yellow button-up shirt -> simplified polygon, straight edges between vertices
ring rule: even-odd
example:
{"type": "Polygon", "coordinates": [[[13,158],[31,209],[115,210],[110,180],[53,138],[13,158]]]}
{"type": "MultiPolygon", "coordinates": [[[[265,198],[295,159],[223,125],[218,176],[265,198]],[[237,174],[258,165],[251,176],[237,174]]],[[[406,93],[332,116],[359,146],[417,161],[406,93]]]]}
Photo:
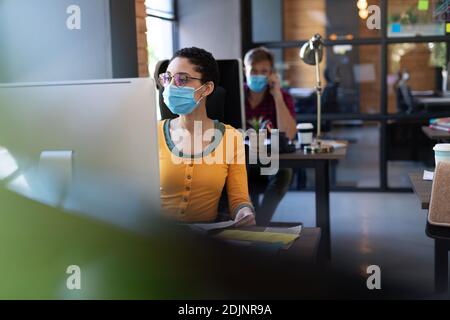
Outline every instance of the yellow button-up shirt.
{"type": "Polygon", "coordinates": [[[217,218],[219,201],[225,186],[227,191],[230,214],[233,219],[241,208],[246,207],[253,208],[249,197],[245,159],[245,152],[242,134],[230,126],[215,122],[216,132],[222,133],[199,155],[184,155],[175,148],[170,136],[170,120],[166,120],[159,123],[159,150],[160,168],[161,202],[164,213],[170,217],[180,221],[189,222],[212,222],[217,218]]]}

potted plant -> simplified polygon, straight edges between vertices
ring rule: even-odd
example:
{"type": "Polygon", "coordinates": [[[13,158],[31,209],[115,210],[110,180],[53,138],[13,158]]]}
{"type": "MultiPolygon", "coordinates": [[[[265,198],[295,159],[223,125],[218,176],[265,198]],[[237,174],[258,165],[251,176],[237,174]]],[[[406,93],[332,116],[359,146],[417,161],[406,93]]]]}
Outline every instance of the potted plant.
{"type": "Polygon", "coordinates": [[[251,128],[255,130],[256,134],[256,137],[251,137],[247,135],[247,139],[250,139],[248,144],[249,144],[251,152],[259,153],[259,150],[260,138],[261,130],[267,130],[266,135],[265,133],[264,139],[268,138],[268,132],[269,134],[272,127],[271,121],[270,120],[266,120],[262,117],[254,117],[249,120],[248,123],[251,128]],[[256,142],[256,144],[252,144],[252,142],[256,142]]]}

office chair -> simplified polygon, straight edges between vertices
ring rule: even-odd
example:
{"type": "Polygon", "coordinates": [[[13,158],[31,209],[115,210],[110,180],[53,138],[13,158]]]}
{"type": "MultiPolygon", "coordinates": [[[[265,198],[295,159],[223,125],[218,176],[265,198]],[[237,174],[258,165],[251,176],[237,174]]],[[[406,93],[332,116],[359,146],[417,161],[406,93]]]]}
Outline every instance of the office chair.
{"type": "MultiPolygon", "coordinates": [[[[339,105],[338,94],[340,83],[339,77],[338,75],[339,69],[337,69],[337,73],[333,80],[332,72],[330,68],[327,68],[324,73],[324,76],[327,82],[327,83],[323,90],[322,96],[323,114],[328,114],[339,113],[340,109],[339,105]]],[[[322,124],[322,131],[327,133],[332,130],[332,121],[325,121],[322,124]]]]}
{"type": "Polygon", "coordinates": [[[417,107],[411,92],[411,89],[405,84],[401,84],[397,87],[396,91],[397,105],[397,111],[400,113],[406,113],[410,114],[415,112],[416,110],[417,112],[417,107]]]}
{"type": "Polygon", "coordinates": [[[395,86],[396,92],[397,112],[402,113],[406,113],[410,114],[418,111],[418,107],[415,101],[410,88],[407,83],[409,81],[410,77],[409,73],[406,71],[402,72],[399,72],[399,80],[395,86]]]}
{"type": "Polygon", "coordinates": [[[340,84],[339,80],[334,80],[332,79],[330,74],[326,70],[325,75],[325,77],[327,81],[327,83],[323,91],[322,97],[323,109],[323,113],[338,113],[339,111],[338,91],[340,86],[340,84]]]}

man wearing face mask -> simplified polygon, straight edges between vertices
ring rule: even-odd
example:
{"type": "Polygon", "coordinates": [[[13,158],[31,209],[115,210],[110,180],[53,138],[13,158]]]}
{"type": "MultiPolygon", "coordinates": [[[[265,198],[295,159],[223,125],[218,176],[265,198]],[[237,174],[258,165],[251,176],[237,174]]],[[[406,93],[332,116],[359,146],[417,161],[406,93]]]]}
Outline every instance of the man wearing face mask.
{"type": "Polygon", "coordinates": [[[219,79],[218,65],[212,54],[200,48],[185,48],[176,52],[169,64],[167,71],[159,76],[159,82],[164,89],[163,93],[164,101],[172,113],[179,115],[177,119],[161,121],[159,125],[159,145],[161,202],[164,214],[176,220],[190,223],[199,222],[210,223],[218,219],[218,208],[223,189],[226,187],[231,218],[237,222],[236,227],[255,225],[254,209],[248,191],[244,144],[242,134],[230,126],[208,118],[206,108],[206,98],[212,94],[219,79]]]}
{"type": "MultiPolygon", "coordinates": [[[[296,123],[296,118],[293,98],[286,91],[281,88],[280,80],[275,70],[275,61],[273,53],[263,47],[259,47],[251,50],[246,54],[244,59],[246,78],[245,93],[246,119],[248,120],[261,118],[268,122],[269,126],[284,132],[289,139],[293,140],[297,134],[296,123]]],[[[254,204],[259,204],[258,193],[254,191],[262,187],[265,189],[264,196],[261,205],[257,206],[256,221],[258,225],[268,225],[278,205],[288,190],[291,182],[293,173],[292,169],[280,169],[276,175],[268,177],[260,176],[260,171],[256,170],[249,170],[249,182],[252,199],[254,204]]]]}

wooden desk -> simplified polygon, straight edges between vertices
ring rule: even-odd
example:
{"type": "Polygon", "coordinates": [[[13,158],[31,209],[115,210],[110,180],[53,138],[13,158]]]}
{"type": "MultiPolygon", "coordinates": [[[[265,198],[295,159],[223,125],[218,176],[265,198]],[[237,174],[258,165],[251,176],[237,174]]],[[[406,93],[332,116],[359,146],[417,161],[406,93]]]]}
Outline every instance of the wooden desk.
{"type": "MultiPolygon", "coordinates": [[[[427,223],[426,229],[426,233],[430,238],[434,239],[434,265],[435,289],[436,293],[448,293],[449,284],[448,271],[449,267],[448,258],[448,253],[450,250],[450,228],[433,226],[427,223]]],[[[413,188],[421,203],[421,209],[429,209],[432,187],[432,181],[424,181],[421,173],[417,174],[409,174],[413,187],[413,188]]]]}
{"type": "Polygon", "coordinates": [[[422,130],[429,139],[439,141],[449,141],[450,139],[450,133],[448,132],[433,129],[427,126],[423,126],[425,127],[422,127],[422,130]]]}
{"type": "Polygon", "coordinates": [[[331,153],[313,154],[305,154],[302,150],[298,150],[294,153],[280,154],[278,159],[286,165],[290,164],[289,161],[320,160],[341,160],[345,158],[347,153],[347,148],[339,148],[334,150],[335,151],[331,153]]]}
{"type": "Polygon", "coordinates": [[[321,228],[303,228],[299,238],[294,243],[289,249],[282,253],[287,256],[294,256],[301,261],[313,263],[317,261],[318,257],[318,253],[321,237],[321,228]]]}
{"type": "Polygon", "coordinates": [[[316,206],[316,226],[322,230],[321,253],[326,259],[331,260],[331,242],[330,219],[330,174],[329,170],[331,161],[340,160],[345,159],[347,152],[347,148],[337,148],[333,153],[325,154],[306,154],[302,151],[298,150],[297,152],[289,154],[279,154],[279,164],[280,168],[311,168],[315,169],[315,184],[316,206]]]}
{"type": "Polygon", "coordinates": [[[423,175],[420,173],[412,173],[414,174],[409,174],[410,179],[415,193],[419,199],[421,204],[421,208],[424,209],[429,209],[432,187],[432,181],[427,181],[423,180],[423,175]]]}

